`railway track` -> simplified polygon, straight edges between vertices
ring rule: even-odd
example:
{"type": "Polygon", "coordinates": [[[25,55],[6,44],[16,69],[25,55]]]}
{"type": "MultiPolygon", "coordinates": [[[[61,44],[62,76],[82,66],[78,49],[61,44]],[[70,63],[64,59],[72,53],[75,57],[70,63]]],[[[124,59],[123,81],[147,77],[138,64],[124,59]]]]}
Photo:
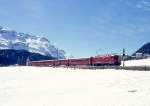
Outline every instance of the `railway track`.
{"type": "Polygon", "coordinates": [[[120,66],[68,66],[70,67],[62,66],[58,66],[61,67],[68,68],[81,69],[96,69],[94,70],[99,69],[110,69],[123,70],[131,70],[144,71],[150,71],[150,66],[124,66],[126,67],[120,66]]]}

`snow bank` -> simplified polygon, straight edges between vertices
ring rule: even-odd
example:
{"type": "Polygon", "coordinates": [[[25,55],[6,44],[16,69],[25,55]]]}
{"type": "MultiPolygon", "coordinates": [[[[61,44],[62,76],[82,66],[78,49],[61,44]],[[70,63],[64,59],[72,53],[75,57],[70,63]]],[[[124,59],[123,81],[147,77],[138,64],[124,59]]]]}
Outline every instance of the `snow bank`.
{"type": "Polygon", "coordinates": [[[37,67],[1,67],[0,70],[0,106],[149,106],[150,102],[149,97],[150,99],[150,72],[131,71],[115,70],[85,70],[61,68],[37,67]]]}
{"type": "Polygon", "coordinates": [[[134,60],[125,61],[125,66],[150,66],[150,58],[146,59],[134,60]]]}

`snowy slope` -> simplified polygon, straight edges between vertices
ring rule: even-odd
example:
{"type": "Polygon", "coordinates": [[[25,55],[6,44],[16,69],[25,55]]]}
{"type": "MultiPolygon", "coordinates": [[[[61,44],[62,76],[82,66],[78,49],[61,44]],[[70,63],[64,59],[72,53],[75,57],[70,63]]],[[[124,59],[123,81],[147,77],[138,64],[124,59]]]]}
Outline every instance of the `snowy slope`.
{"type": "Polygon", "coordinates": [[[147,59],[133,60],[125,61],[125,66],[150,66],[150,58],[147,58],[147,59]]]}
{"type": "Polygon", "coordinates": [[[0,49],[14,49],[18,50],[22,49],[30,51],[30,52],[39,53],[43,55],[50,55],[54,57],[65,58],[65,51],[61,50],[57,48],[53,45],[51,44],[49,40],[43,37],[28,35],[30,34],[18,33],[16,31],[8,29],[3,29],[5,28],[0,27],[0,49]]]}
{"type": "Polygon", "coordinates": [[[150,98],[150,71],[139,71],[109,70],[89,70],[75,69],[77,70],[66,68],[59,68],[41,67],[43,68],[37,67],[0,67],[0,105],[3,106],[149,106],[150,102],[149,98],[150,98]]]}

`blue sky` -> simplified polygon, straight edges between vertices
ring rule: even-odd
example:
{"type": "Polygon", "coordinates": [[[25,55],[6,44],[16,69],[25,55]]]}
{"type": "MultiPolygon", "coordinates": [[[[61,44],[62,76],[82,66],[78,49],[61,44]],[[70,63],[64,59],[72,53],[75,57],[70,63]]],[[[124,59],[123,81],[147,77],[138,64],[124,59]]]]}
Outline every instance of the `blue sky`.
{"type": "Polygon", "coordinates": [[[0,0],[0,25],[4,27],[8,27],[14,29],[18,32],[22,32],[46,37],[55,45],[59,48],[63,48],[66,52],[71,54],[76,57],[83,57],[96,55],[96,53],[105,54],[114,53],[121,54],[123,48],[125,48],[128,54],[132,54],[136,50],[145,43],[149,42],[150,38],[150,0],[0,0]]]}

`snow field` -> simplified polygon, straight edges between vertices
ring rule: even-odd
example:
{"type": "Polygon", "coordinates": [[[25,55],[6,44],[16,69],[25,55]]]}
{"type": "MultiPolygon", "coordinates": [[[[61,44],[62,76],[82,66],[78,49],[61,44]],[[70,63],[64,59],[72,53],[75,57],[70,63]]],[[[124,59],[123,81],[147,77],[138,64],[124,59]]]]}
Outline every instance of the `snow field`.
{"type": "Polygon", "coordinates": [[[0,67],[0,106],[149,106],[150,102],[149,97],[150,99],[150,71],[133,71],[115,70],[111,69],[103,70],[74,69],[61,68],[39,67],[0,67]]]}

